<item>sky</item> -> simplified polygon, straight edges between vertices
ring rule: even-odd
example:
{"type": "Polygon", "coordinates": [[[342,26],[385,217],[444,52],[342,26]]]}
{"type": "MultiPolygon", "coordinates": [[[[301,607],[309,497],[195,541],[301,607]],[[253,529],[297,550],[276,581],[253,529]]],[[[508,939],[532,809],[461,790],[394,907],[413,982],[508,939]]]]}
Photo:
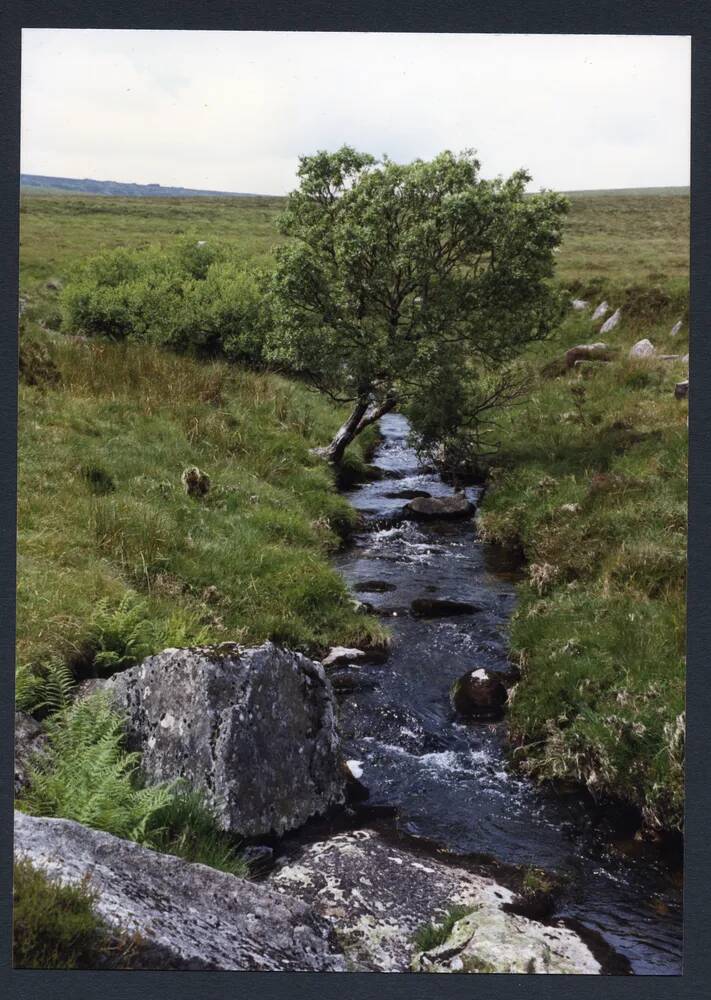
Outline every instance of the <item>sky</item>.
{"type": "Polygon", "coordinates": [[[279,195],[295,188],[298,156],[345,144],[401,162],[430,158],[442,150],[476,149],[485,178],[526,167],[534,179],[530,187],[566,190],[683,185],[689,184],[690,44],[689,37],[643,36],[329,33],[24,29],[23,38],[22,107],[22,171],[28,173],[279,195]]]}

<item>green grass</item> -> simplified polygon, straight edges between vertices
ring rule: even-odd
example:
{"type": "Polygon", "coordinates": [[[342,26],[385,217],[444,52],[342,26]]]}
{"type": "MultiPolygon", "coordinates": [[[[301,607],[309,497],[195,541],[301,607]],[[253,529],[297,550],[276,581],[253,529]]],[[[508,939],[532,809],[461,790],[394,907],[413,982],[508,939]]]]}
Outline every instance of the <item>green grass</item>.
{"type": "Polygon", "coordinates": [[[110,666],[111,652],[122,664],[175,642],[235,640],[253,644],[269,638],[313,653],[336,642],[369,642],[382,634],[377,623],[354,612],[343,581],[329,564],[329,554],[354,522],[354,512],[336,492],[330,472],[308,449],[327,440],[341,417],[319,396],[276,376],[251,374],[219,363],[203,364],[147,347],[79,342],[59,336],[46,339],[46,351],[59,381],[20,386],[19,463],[18,663],[39,665],[59,656],[87,673],[101,651],[97,667],[110,666]],[[180,473],[192,464],[210,474],[211,492],[201,500],[185,495],[180,473]],[[141,598],[139,635],[131,634],[136,621],[119,623],[122,636],[111,638],[105,618],[141,598]]]}
{"type": "Polygon", "coordinates": [[[456,923],[471,913],[473,908],[462,905],[452,905],[443,916],[441,921],[437,923],[431,923],[421,926],[415,933],[413,939],[416,950],[423,952],[429,951],[445,943],[456,923]]]}
{"type": "Polygon", "coordinates": [[[630,344],[646,335],[663,354],[689,351],[685,331],[672,341],[668,331],[684,310],[676,293],[655,315],[646,297],[637,295],[637,313],[630,305],[618,329],[604,339],[618,352],[612,364],[595,367],[586,378],[569,373],[553,377],[539,374],[544,363],[573,345],[598,339],[588,315],[571,315],[553,341],[538,347],[528,360],[535,382],[527,401],[504,417],[500,430],[502,445],[480,518],[482,534],[488,540],[522,548],[528,561],[529,581],[520,588],[520,601],[511,632],[512,650],[524,673],[511,699],[510,722],[515,757],[525,771],[540,778],[582,781],[593,794],[618,797],[639,807],[649,827],[680,828],[683,805],[683,747],[687,465],[687,402],[674,399],[674,384],[687,373],[684,363],[627,359],[630,344]]]}

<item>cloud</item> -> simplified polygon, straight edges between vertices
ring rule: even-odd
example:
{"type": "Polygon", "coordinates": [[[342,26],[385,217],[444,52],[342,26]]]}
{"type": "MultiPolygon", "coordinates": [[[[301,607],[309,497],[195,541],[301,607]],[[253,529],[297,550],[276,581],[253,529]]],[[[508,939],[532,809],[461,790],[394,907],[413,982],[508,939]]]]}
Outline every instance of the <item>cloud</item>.
{"type": "Polygon", "coordinates": [[[402,161],[433,155],[442,149],[477,148],[488,176],[527,166],[534,176],[534,185],[565,189],[684,184],[689,182],[690,44],[689,38],[649,36],[442,35],[341,33],[125,31],[26,29],[23,33],[22,169],[26,172],[280,194],[293,187],[298,155],[346,143],[402,161]]]}

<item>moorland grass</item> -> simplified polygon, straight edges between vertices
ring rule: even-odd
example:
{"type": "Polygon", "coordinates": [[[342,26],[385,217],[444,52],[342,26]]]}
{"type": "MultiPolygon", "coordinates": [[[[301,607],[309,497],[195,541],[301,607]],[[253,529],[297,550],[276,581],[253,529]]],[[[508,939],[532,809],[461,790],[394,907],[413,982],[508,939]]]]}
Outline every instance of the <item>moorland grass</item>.
{"type": "Polygon", "coordinates": [[[673,340],[669,330],[680,315],[681,302],[673,298],[652,320],[645,308],[625,314],[618,329],[603,338],[617,353],[612,363],[588,367],[587,373],[541,374],[542,362],[574,345],[600,339],[588,313],[570,316],[552,342],[540,346],[528,359],[534,386],[524,402],[501,419],[501,445],[480,519],[482,535],[488,540],[522,548],[529,566],[529,581],[522,586],[510,643],[524,675],[510,698],[510,726],[515,758],[527,772],[540,778],[582,781],[593,794],[620,798],[639,807],[648,826],[678,830],[682,822],[686,533],[687,403],[674,398],[674,385],[689,369],[684,363],[628,358],[630,344],[646,335],[661,353],[683,354],[688,351],[686,328],[673,340]]]}

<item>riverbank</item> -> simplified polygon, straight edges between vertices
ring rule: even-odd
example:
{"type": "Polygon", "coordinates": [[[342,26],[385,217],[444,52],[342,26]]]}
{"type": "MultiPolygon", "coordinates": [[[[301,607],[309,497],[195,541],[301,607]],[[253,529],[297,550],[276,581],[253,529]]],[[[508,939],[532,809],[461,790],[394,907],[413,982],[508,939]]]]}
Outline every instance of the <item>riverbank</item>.
{"type": "Polygon", "coordinates": [[[659,360],[659,356],[689,353],[684,289],[656,290],[650,286],[622,292],[616,288],[592,300],[589,308],[571,313],[558,334],[527,359],[533,386],[526,400],[501,419],[501,449],[495,461],[479,521],[481,537],[521,552],[529,579],[518,587],[519,605],[511,627],[511,650],[523,676],[512,694],[509,717],[515,759],[523,772],[534,777],[583,783],[596,798],[609,796],[638,808],[648,831],[679,831],[683,823],[684,678],[688,402],[675,398],[675,384],[687,376],[688,362],[659,360]],[[592,362],[566,371],[549,364],[572,346],[605,340],[611,350],[611,362],[592,362]],[[605,336],[590,316],[602,297],[623,308],[621,324],[605,336]],[[644,337],[654,345],[656,356],[629,359],[630,347],[644,337]],[[680,319],[680,331],[670,333],[680,319]]]}

